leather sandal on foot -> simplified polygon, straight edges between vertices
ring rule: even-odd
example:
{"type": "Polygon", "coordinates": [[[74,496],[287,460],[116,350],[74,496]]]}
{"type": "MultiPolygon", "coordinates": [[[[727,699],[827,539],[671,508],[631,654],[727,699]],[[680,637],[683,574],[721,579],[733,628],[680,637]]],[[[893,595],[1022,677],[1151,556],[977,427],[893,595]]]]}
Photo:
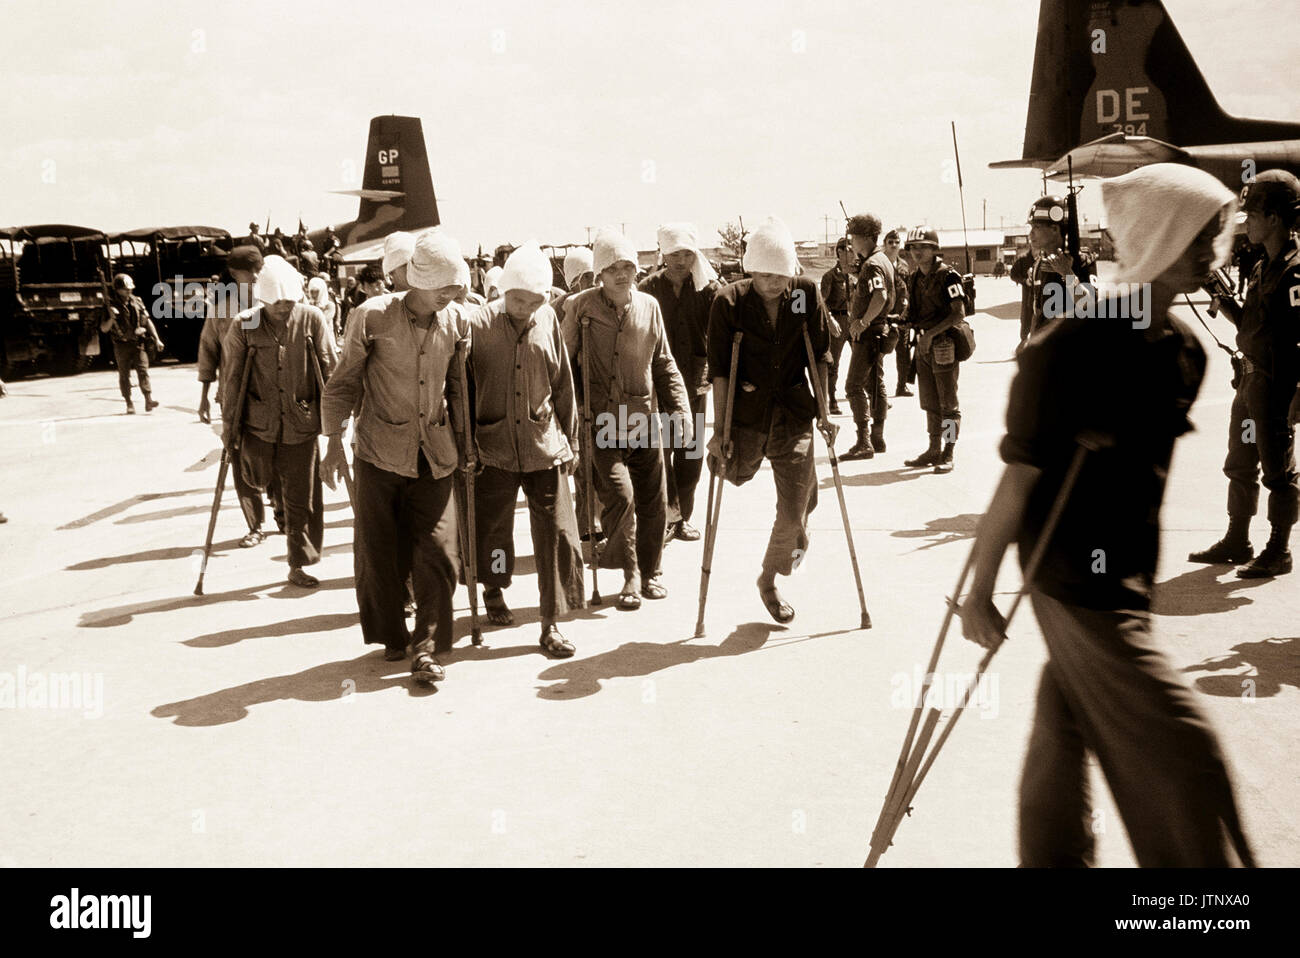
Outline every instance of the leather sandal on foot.
{"type": "Polygon", "coordinates": [[[666,588],[661,582],[658,577],[653,577],[644,584],[641,589],[641,594],[644,598],[655,600],[665,598],[668,593],[666,588]]]}
{"type": "Polygon", "coordinates": [[[430,653],[422,653],[415,656],[412,662],[411,672],[412,676],[416,681],[427,684],[431,684],[445,679],[445,673],[442,667],[430,653]]]}
{"type": "Polygon", "coordinates": [[[384,650],[384,660],[389,662],[402,660],[406,658],[406,648],[395,649],[386,647],[384,650]]]}
{"type": "Polygon", "coordinates": [[[259,544],[264,540],[265,536],[260,530],[252,530],[240,540],[239,545],[242,548],[250,548],[259,544]]]}
{"type": "Polygon", "coordinates": [[[494,625],[509,626],[514,624],[513,614],[504,601],[503,592],[499,589],[484,589],[484,606],[489,622],[494,625]]]}
{"type": "Polygon", "coordinates": [[[289,583],[305,588],[314,588],[318,587],[320,583],[317,578],[308,574],[300,568],[291,569],[288,579],[289,583]]]}
{"type": "Polygon", "coordinates": [[[564,638],[556,626],[551,626],[542,635],[540,641],[541,648],[549,655],[556,658],[567,658],[572,656],[576,650],[575,646],[564,638]]]}
{"type": "Polygon", "coordinates": [[[794,609],[782,598],[774,585],[769,587],[760,587],[760,596],[768,612],[776,622],[783,624],[788,623],[794,619],[795,615],[794,609]]]}
{"type": "Polygon", "coordinates": [[[641,606],[641,596],[634,592],[621,592],[618,598],[617,606],[620,610],[629,611],[638,610],[641,606]]]}

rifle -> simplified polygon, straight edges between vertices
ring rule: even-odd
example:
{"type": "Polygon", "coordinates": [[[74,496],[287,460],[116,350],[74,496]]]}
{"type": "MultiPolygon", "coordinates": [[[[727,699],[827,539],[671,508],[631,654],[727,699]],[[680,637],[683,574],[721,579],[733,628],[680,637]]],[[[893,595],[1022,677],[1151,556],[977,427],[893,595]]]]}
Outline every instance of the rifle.
{"type": "MultiPolygon", "coordinates": [[[[217,479],[198,580],[193,595],[203,596],[203,583],[212,548],[215,527],[233,451],[239,448],[241,433],[241,425],[249,380],[254,359],[255,347],[249,346],[238,392],[234,407],[231,411],[234,425],[230,444],[223,447],[217,479]]],[[[222,409],[223,420],[226,410],[222,409]]]]}
{"type": "Polygon", "coordinates": [[[965,255],[966,271],[962,278],[963,289],[966,299],[966,312],[968,316],[973,313],[975,301],[975,288],[971,257],[968,242],[966,217],[964,206],[964,186],[961,172],[955,125],[955,121],[950,121],[954,148],[954,153],[959,190],[959,197],[963,228],[963,242],[965,255]]]}

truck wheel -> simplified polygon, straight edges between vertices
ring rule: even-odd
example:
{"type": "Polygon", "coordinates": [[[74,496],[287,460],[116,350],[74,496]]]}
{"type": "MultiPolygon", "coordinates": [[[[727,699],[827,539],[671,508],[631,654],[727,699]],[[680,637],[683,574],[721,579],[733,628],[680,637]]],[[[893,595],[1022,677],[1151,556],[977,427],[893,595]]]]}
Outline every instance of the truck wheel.
{"type": "Polygon", "coordinates": [[[89,368],[92,357],[81,355],[77,340],[74,340],[63,345],[56,356],[50,361],[50,369],[52,374],[62,376],[75,375],[89,368]]]}

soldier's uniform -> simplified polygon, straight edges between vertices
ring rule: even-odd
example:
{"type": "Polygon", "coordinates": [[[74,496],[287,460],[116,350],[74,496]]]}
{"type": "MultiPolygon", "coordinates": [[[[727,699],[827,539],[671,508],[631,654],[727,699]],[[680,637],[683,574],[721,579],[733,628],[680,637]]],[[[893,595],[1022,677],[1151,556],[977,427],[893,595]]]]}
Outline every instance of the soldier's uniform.
{"type": "MultiPolygon", "coordinates": [[[[893,261],[895,273],[895,301],[887,319],[888,323],[896,327],[903,327],[907,321],[909,302],[910,268],[900,260],[893,261]]],[[[911,346],[907,335],[900,335],[899,341],[895,349],[895,360],[897,376],[895,397],[907,397],[913,394],[906,388],[911,371],[911,346]]]]}
{"type": "Polygon", "coordinates": [[[161,348],[158,335],[143,301],[132,292],[124,302],[117,294],[118,289],[134,289],[133,282],[123,273],[114,278],[114,294],[107,304],[109,314],[107,330],[112,341],[121,394],[126,402],[128,413],[134,413],[130,373],[135,370],[140,390],[145,399],[147,413],[158,405],[152,398],[147,347],[150,340],[161,348]]]}
{"type": "MultiPolygon", "coordinates": [[[[918,344],[916,359],[920,404],[926,414],[929,447],[919,456],[904,463],[910,467],[932,466],[941,472],[951,468],[955,443],[958,437],[961,416],[958,399],[958,366],[951,332],[936,336],[928,350],[922,350],[918,344]]],[[[964,312],[964,291],[961,275],[936,255],[929,273],[918,266],[912,273],[909,294],[909,326],[923,333],[940,325],[951,315],[955,304],[964,312]]],[[[938,249],[937,233],[913,230],[908,239],[908,246],[930,245],[938,249]]]]}
{"type": "MultiPolygon", "coordinates": [[[[1021,317],[1022,342],[1063,312],[1063,304],[1074,301],[1074,292],[1078,284],[1094,285],[1096,276],[1095,258],[1091,253],[1081,252],[1072,258],[1071,269],[1072,278],[1068,278],[1053,270],[1042,259],[1033,258],[1025,282],[1027,295],[1022,296],[1022,311],[1028,309],[1028,314],[1021,317]]],[[[1035,201],[1029,212],[1028,220],[1031,225],[1039,223],[1061,228],[1063,240],[1069,221],[1068,207],[1065,200],[1057,196],[1045,196],[1035,201]]]]}
{"type": "Polygon", "coordinates": [[[879,246],[861,265],[849,315],[852,352],[845,388],[858,432],[857,443],[844,454],[843,459],[872,458],[875,451],[885,451],[883,431],[888,408],[884,371],[884,358],[897,345],[898,332],[887,320],[896,305],[894,266],[879,246]],[[853,324],[863,320],[873,297],[878,294],[885,296],[885,305],[867,327],[854,336],[853,324]]]}
{"type": "MultiPolygon", "coordinates": [[[[1236,344],[1242,355],[1240,376],[1230,414],[1227,457],[1222,468],[1229,481],[1227,508],[1230,525],[1226,537],[1207,550],[1190,554],[1189,561],[1212,563],[1247,563],[1254,555],[1249,540],[1249,525],[1258,508],[1260,477],[1269,493],[1267,515],[1273,533],[1263,553],[1237,572],[1243,578],[1268,577],[1292,571],[1292,559],[1287,543],[1300,511],[1300,488],[1295,457],[1294,430],[1289,414],[1300,378],[1300,253],[1294,235],[1290,233],[1277,256],[1269,258],[1266,251],[1254,265],[1243,307],[1227,300],[1220,305],[1237,327],[1236,344]]],[[[1300,184],[1292,176],[1288,181],[1274,171],[1266,171],[1247,189],[1243,210],[1262,209],[1270,192],[1292,205],[1300,203],[1300,184]]]]}
{"type": "MultiPolygon", "coordinates": [[[[820,284],[820,292],[831,319],[831,362],[828,387],[830,410],[833,414],[839,414],[840,410],[836,396],[840,361],[845,344],[849,341],[848,334],[849,311],[856,282],[856,274],[842,268],[838,262],[823,275],[820,284]]],[[[848,239],[841,239],[836,246],[837,256],[841,249],[848,246],[848,239]]]]}

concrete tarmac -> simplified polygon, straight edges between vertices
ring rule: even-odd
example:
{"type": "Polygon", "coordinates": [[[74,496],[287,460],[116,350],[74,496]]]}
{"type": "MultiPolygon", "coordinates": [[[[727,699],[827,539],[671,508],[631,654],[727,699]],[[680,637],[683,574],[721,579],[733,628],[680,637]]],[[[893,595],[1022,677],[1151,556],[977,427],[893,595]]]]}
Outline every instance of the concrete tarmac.
{"type": "MultiPolygon", "coordinates": [[[[606,602],[561,624],[579,653],[557,662],[540,652],[526,508],[515,511],[520,574],[507,594],[520,624],[487,632],[483,648],[470,648],[467,593],[457,593],[457,648],[445,682],[429,692],[361,639],[352,581],[352,516],[343,490],[327,491],[326,549],[314,593],[287,584],[283,537],[240,550],[245,524],[228,486],[202,598],[193,594],[220,455],[217,427],[198,423],[195,368],[167,365],[151,372],[161,409],[126,417],[113,371],[11,382],[0,412],[0,626],[0,732],[7,784],[0,796],[0,864],[24,866],[395,865],[608,865],[858,866],[863,861],[945,605],[1002,467],[997,456],[1018,325],[1019,291],[1009,280],[980,280],[976,356],[961,369],[962,434],[954,473],[941,476],[901,465],[925,446],[924,419],[915,398],[892,399],[885,453],[841,468],[874,628],[863,632],[826,452],[818,439],[820,492],[808,557],[782,588],[798,615],[786,628],[770,621],[753,586],[776,502],[768,468],[744,487],[726,487],[704,638],[693,639],[702,544],[673,542],[663,560],[669,597],[625,614],[606,602]]],[[[1300,865],[1300,626],[1300,578],[1240,581],[1230,568],[1190,565],[1185,554],[1214,542],[1225,529],[1226,481],[1221,472],[1231,394],[1227,361],[1197,326],[1211,361],[1190,434],[1179,442],[1165,502],[1156,620],[1161,643],[1220,733],[1247,828],[1262,865],[1300,865]]],[[[1018,784],[1044,648],[1028,607],[924,785],[882,866],[1014,866],[1018,784]]],[[[1131,866],[1132,852],[1109,795],[1094,768],[1100,864],[1131,866]]],[[[952,630],[939,671],[946,692],[973,670],[980,651],[952,630]]],[[[1004,610],[1020,580],[1010,557],[998,585],[1004,610]]],[[[616,594],[619,575],[602,570],[602,594],[616,594]]],[[[1262,516],[1253,527],[1257,547],[1268,533],[1262,516]]],[[[838,448],[852,442],[846,414],[838,448]]],[[[707,472],[695,521],[702,528],[707,472]]]]}

